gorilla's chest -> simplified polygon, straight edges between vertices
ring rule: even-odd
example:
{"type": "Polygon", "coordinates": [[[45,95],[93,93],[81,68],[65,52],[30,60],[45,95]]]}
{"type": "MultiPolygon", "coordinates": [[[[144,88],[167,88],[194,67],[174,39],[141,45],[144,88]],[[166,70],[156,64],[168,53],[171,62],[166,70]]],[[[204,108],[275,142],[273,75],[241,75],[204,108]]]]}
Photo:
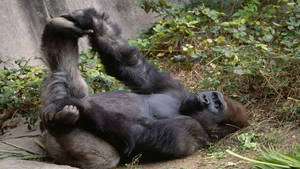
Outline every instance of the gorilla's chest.
{"type": "Polygon", "coordinates": [[[177,99],[168,95],[164,94],[153,94],[151,95],[144,95],[145,105],[149,109],[147,109],[143,112],[147,114],[150,116],[152,116],[152,118],[157,119],[171,118],[179,114],[178,112],[179,112],[180,101],[177,99]]]}
{"type": "Polygon", "coordinates": [[[140,119],[140,118],[153,119],[157,119],[170,118],[175,116],[178,114],[178,110],[180,105],[180,101],[170,96],[165,94],[161,94],[141,95],[129,92],[123,91],[114,91],[110,92],[106,92],[94,95],[95,96],[90,97],[91,101],[100,106],[107,112],[112,113],[122,114],[128,117],[140,119]]]}

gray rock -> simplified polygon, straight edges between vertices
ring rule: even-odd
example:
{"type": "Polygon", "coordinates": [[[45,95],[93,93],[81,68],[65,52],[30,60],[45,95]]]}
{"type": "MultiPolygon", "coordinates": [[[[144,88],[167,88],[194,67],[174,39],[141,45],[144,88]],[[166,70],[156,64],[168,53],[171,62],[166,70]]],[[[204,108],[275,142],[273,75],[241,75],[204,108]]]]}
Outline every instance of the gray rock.
{"type": "Polygon", "coordinates": [[[64,165],[60,165],[50,164],[49,163],[33,161],[22,160],[6,159],[2,159],[4,160],[0,160],[0,168],[3,169],[78,169],[76,168],[64,165]]]}
{"type": "MultiPolygon", "coordinates": [[[[24,123],[23,124],[24,120],[19,123],[19,125],[15,128],[11,129],[7,131],[4,135],[0,136],[0,141],[2,141],[22,147],[23,147],[32,151],[36,153],[42,154],[46,153],[36,144],[35,145],[34,139],[39,139],[40,137],[40,132],[38,129],[33,131],[29,131],[24,123]]],[[[20,157],[8,157],[10,158],[0,159],[0,169],[76,169],[74,168],[69,166],[61,165],[50,164],[45,162],[31,161],[27,160],[21,160],[20,157]]],[[[8,151],[19,152],[29,155],[29,154],[24,151],[21,151],[11,146],[4,144],[0,142],[0,150],[4,150],[8,151]]]]}
{"type": "MultiPolygon", "coordinates": [[[[124,37],[128,39],[136,38],[138,29],[148,29],[156,19],[153,14],[147,14],[141,9],[134,7],[134,1],[130,0],[124,0],[120,1],[116,0],[60,0],[1,0],[0,7],[0,19],[1,23],[0,32],[0,59],[6,60],[10,58],[14,60],[23,57],[28,58],[38,56],[40,56],[40,39],[43,28],[47,21],[51,17],[55,17],[73,10],[91,7],[95,8],[100,11],[106,12],[111,16],[111,20],[119,24],[122,28],[124,37]]],[[[87,48],[87,42],[80,42],[81,51],[87,48]]],[[[30,62],[34,65],[40,64],[40,62],[30,62]]]]}

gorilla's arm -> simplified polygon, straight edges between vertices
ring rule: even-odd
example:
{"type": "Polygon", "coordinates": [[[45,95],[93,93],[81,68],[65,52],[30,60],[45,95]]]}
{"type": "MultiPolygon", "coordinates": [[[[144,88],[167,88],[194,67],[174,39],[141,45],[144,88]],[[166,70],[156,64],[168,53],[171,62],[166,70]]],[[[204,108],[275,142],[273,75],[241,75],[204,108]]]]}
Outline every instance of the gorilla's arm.
{"type": "Polygon", "coordinates": [[[108,74],[115,77],[126,84],[131,89],[135,92],[142,94],[160,93],[164,93],[167,91],[171,94],[169,91],[175,91],[174,93],[182,96],[186,92],[183,86],[179,81],[175,80],[166,72],[161,72],[151,64],[145,60],[143,55],[139,52],[137,48],[129,45],[121,36],[121,32],[118,26],[110,22],[105,14],[98,14],[93,8],[88,10],[80,11],[76,11],[65,17],[70,20],[74,21],[79,28],[84,29],[91,29],[95,32],[89,35],[89,37],[92,48],[99,53],[101,59],[107,73],[108,74]]]}

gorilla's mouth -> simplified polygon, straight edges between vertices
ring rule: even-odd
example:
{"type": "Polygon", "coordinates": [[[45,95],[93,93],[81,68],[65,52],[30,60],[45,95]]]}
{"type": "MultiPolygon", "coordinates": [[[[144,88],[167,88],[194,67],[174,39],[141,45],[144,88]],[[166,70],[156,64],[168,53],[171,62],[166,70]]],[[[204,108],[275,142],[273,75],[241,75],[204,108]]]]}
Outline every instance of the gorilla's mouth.
{"type": "Polygon", "coordinates": [[[222,104],[221,99],[222,99],[224,98],[220,98],[219,94],[217,92],[213,92],[212,96],[212,100],[214,104],[214,107],[218,110],[223,109],[224,105],[222,104]]]}

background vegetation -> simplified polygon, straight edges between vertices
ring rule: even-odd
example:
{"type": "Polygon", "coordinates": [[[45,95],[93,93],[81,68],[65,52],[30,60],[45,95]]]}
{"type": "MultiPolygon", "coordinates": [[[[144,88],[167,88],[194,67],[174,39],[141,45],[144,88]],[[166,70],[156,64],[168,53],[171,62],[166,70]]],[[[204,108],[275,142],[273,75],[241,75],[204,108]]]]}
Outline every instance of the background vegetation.
{"type": "Polygon", "coordinates": [[[238,98],[242,101],[254,104],[265,100],[278,106],[272,106],[278,117],[285,120],[295,120],[300,118],[300,68],[300,12],[299,1],[283,0],[256,0],[230,1],[239,3],[224,9],[224,1],[219,1],[219,4],[211,3],[206,4],[202,3],[185,8],[178,6],[169,4],[163,0],[153,1],[145,0],[138,3],[145,11],[152,11],[157,12],[162,19],[149,31],[143,37],[130,42],[134,45],[137,45],[146,55],[153,58],[181,61],[181,68],[193,71],[195,64],[200,64],[199,70],[204,77],[202,82],[197,82],[193,87],[197,86],[202,89],[217,90],[227,93],[238,98]]]}

